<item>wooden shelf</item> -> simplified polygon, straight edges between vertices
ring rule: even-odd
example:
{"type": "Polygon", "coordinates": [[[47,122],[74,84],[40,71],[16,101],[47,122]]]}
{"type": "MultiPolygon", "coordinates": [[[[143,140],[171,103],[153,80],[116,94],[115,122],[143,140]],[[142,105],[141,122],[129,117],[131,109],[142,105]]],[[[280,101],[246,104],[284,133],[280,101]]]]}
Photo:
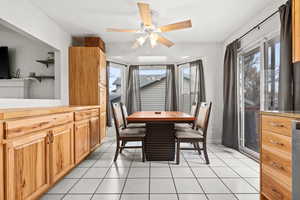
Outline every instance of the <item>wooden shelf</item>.
{"type": "Polygon", "coordinates": [[[50,59],[46,60],[37,60],[35,61],[43,64],[46,65],[47,69],[48,68],[50,64],[54,64],[54,59],[50,59]]]}
{"type": "Polygon", "coordinates": [[[33,76],[29,78],[32,78],[37,79],[40,83],[42,80],[43,79],[51,79],[55,80],[55,77],[53,76],[33,76]]]}

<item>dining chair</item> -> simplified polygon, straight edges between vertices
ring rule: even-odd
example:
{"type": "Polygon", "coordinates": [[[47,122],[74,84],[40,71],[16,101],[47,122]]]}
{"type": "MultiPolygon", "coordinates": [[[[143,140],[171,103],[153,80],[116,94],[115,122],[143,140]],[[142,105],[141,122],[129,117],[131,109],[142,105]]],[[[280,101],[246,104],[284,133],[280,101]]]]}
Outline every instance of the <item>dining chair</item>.
{"type": "Polygon", "coordinates": [[[120,102],[121,109],[122,113],[123,123],[124,128],[146,128],[146,125],[142,123],[128,123],[127,119],[128,115],[128,113],[126,105],[124,103],[120,102]]]}
{"type": "Polygon", "coordinates": [[[142,148],[142,157],[143,163],[145,160],[145,150],[144,146],[145,136],[145,129],[137,129],[139,128],[134,129],[124,128],[123,125],[123,121],[121,108],[119,103],[115,103],[111,102],[112,111],[116,133],[116,143],[117,141],[116,148],[115,156],[114,159],[114,163],[117,159],[119,154],[123,149],[128,148],[142,148]],[[140,142],[143,144],[140,146],[126,146],[124,145],[128,142],[140,142]],[[121,141],[123,143],[120,145],[121,141]]]}
{"type": "Polygon", "coordinates": [[[209,121],[211,111],[212,103],[210,102],[204,102],[200,104],[200,105],[198,113],[197,120],[195,125],[197,129],[181,130],[176,131],[175,135],[177,146],[176,164],[179,164],[180,160],[180,151],[183,150],[197,150],[200,156],[201,154],[201,150],[203,150],[205,159],[206,160],[206,164],[209,164],[209,160],[207,152],[207,132],[209,121]],[[190,143],[195,144],[193,148],[181,148],[180,145],[182,143],[190,143]],[[200,148],[199,143],[202,143],[202,148],[200,148]]]}
{"type": "MultiPolygon", "coordinates": [[[[175,130],[180,130],[193,129],[195,126],[195,122],[193,123],[176,123],[175,126],[175,130]]],[[[196,117],[197,116],[197,112],[198,104],[199,103],[195,102],[191,105],[191,109],[190,114],[191,115],[196,117]]]]}

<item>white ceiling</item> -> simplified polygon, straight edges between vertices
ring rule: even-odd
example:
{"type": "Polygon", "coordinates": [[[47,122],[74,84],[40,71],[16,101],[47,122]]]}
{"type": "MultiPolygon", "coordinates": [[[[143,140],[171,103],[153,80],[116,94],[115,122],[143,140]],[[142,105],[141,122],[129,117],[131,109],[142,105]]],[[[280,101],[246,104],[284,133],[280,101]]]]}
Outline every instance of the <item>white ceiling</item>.
{"type": "MultiPolygon", "coordinates": [[[[150,7],[154,10],[154,20],[159,25],[163,25],[188,19],[192,19],[193,28],[185,30],[164,33],[165,36],[175,42],[220,42],[225,40],[228,36],[250,20],[257,14],[265,8],[268,4],[275,0],[144,0],[143,2],[150,3],[150,7]]],[[[101,36],[105,42],[125,42],[134,41],[137,35],[130,33],[108,33],[104,30],[109,27],[116,28],[131,28],[135,29],[140,27],[140,20],[136,3],[138,0],[30,0],[65,29],[65,30],[73,35],[94,34],[101,36]]]]}

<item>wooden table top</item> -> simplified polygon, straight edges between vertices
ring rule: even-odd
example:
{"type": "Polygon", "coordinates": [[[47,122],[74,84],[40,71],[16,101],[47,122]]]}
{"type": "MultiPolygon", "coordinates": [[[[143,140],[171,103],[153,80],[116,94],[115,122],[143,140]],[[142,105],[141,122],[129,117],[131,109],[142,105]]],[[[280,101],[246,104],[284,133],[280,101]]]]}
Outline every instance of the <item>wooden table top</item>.
{"type": "Polygon", "coordinates": [[[172,112],[174,111],[169,112],[163,111],[158,114],[157,115],[155,111],[145,111],[141,112],[136,112],[127,117],[127,121],[131,123],[135,123],[144,122],[142,123],[151,122],[175,122],[173,123],[180,122],[192,122],[197,119],[193,116],[186,113],[180,112],[172,112]]]}

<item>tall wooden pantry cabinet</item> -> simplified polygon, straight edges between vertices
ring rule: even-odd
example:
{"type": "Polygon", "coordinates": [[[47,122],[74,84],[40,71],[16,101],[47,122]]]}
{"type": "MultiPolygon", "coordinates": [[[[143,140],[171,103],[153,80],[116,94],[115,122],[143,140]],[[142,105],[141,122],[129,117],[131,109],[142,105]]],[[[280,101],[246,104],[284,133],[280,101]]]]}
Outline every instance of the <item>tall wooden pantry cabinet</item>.
{"type": "Polygon", "coordinates": [[[70,105],[100,105],[100,113],[98,117],[95,117],[89,122],[91,127],[99,127],[99,131],[94,131],[90,132],[90,136],[91,140],[90,144],[92,148],[98,144],[97,140],[100,142],[102,138],[106,136],[106,125],[107,91],[106,78],[107,74],[106,69],[106,59],[105,55],[102,50],[98,47],[70,47],[69,52],[69,99],[70,105]]]}

